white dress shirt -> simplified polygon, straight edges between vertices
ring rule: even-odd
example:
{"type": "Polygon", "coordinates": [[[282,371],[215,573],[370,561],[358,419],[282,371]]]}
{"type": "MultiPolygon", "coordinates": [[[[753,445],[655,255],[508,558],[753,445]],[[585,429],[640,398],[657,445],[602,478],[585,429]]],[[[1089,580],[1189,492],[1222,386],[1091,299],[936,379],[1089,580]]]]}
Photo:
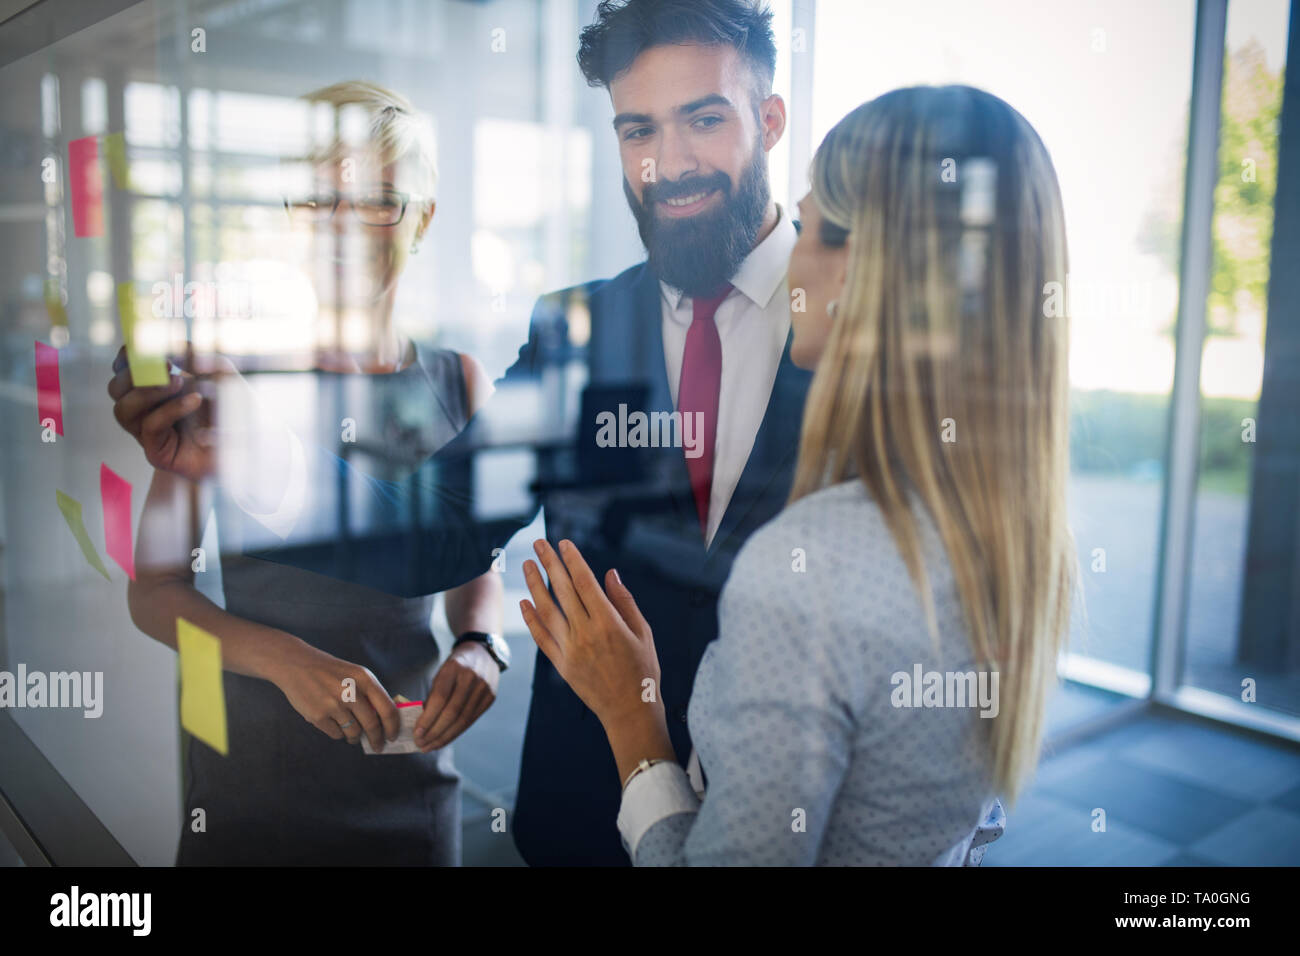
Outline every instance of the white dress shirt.
{"type": "MultiPolygon", "coordinates": [[[[788,260],[798,237],[792,221],[778,204],[778,220],[774,228],[743,261],[730,282],[734,288],[718,308],[714,318],[721,341],[722,359],[719,405],[706,541],[711,544],[746,464],[768,404],[790,326],[789,299],[786,278],[788,260]]],[[[693,319],[693,299],[661,281],[662,333],[666,371],[674,407],[676,407],[686,336],[693,319]]]]}

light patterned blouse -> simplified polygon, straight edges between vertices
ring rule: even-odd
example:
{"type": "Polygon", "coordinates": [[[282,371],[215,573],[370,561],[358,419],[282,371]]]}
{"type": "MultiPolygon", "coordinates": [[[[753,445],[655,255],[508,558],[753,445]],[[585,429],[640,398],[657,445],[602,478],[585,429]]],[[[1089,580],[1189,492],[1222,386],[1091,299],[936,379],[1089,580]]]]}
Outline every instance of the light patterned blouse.
{"type": "Polygon", "coordinates": [[[980,863],[986,844],[1001,835],[1006,820],[989,781],[988,737],[998,689],[992,674],[979,674],[968,642],[958,595],[940,539],[924,510],[916,507],[925,563],[933,589],[938,628],[937,647],[926,627],[921,601],[882,516],[859,480],[832,486],[801,499],[752,536],[737,557],[719,604],[720,636],[706,651],[696,677],[688,719],[708,787],[701,802],[680,765],[668,761],[637,774],[622,796],[619,829],[635,865],[967,865],[980,863]]]}

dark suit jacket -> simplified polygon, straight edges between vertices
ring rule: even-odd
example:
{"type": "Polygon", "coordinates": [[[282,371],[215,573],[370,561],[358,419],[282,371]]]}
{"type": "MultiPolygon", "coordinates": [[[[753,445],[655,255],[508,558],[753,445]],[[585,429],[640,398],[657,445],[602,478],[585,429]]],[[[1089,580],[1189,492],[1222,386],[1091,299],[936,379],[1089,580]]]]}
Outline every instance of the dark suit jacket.
{"type": "MultiPolygon", "coordinates": [[[[594,429],[579,429],[576,480],[542,488],[548,541],[574,540],[598,577],[615,566],[653,629],[662,671],[661,691],[675,752],[684,765],[692,748],[685,717],[697,666],[707,645],[717,636],[717,600],[735,554],[750,534],[783,508],[791,484],[804,402],[811,375],[790,363],[788,338],[762,423],[747,463],[711,546],[705,548],[681,448],[653,448],[628,453],[622,467],[592,483],[590,462],[608,460],[611,450],[592,448],[594,429]]],[[[513,832],[519,852],[532,865],[629,865],[615,824],[622,787],[603,728],[539,651],[523,753],[513,832]]],[[[592,333],[587,351],[590,386],[602,388],[612,401],[622,389],[647,394],[647,411],[673,411],[663,352],[660,286],[644,263],[610,280],[589,283],[542,299],[534,312],[530,340],[568,341],[564,317],[573,296],[586,298],[592,333]]]]}
{"type": "MultiPolygon", "coordinates": [[[[685,717],[696,670],[707,644],[717,636],[717,601],[734,557],[749,535],[783,508],[791,483],[805,396],[812,375],[790,363],[788,337],[765,413],[746,465],[711,546],[704,545],[681,446],[635,449],[598,447],[591,412],[598,407],[617,413],[617,401],[644,405],[644,413],[673,411],[662,344],[662,310],[659,283],[644,262],[609,280],[594,281],[543,297],[534,308],[528,340],[499,386],[540,387],[548,372],[586,361],[588,397],[577,433],[571,440],[538,442],[534,501],[523,513],[484,520],[474,494],[475,454],[490,441],[482,414],[403,482],[377,481],[326,448],[309,449],[309,488],[358,481],[369,496],[365,534],[347,534],[348,520],[341,514],[336,539],[290,534],[282,545],[256,555],[408,597],[445,590],[487,571],[494,552],[545,507],[547,539],[574,541],[599,578],[615,566],[653,629],[662,669],[661,693],[675,751],[684,764],[692,748],[685,717]],[[584,348],[571,342],[567,316],[584,301],[590,317],[590,337],[584,348]]],[[[530,864],[628,865],[615,824],[622,788],[602,726],[538,652],[513,828],[517,847],[530,864]]]]}

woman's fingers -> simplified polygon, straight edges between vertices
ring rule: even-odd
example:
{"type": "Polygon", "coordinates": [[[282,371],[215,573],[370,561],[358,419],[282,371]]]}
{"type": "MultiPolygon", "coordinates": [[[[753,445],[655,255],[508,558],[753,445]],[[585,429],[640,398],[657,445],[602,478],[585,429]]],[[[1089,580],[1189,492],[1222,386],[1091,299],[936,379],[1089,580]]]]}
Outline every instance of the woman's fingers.
{"type": "Polygon", "coordinates": [[[386,740],[392,741],[397,738],[400,732],[400,717],[397,706],[375,678],[365,683],[365,695],[374,711],[381,725],[381,731],[386,740]]]}
{"type": "Polygon", "coordinates": [[[493,698],[492,689],[482,682],[469,680],[464,682],[468,689],[463,705],[452,723],[431,740],[430,749],[442,748],[451,744],[472,725],[486,708],[493,698]]]}
{"type": "Polygon", "coordinates": [[[445,667],[440,667],[435,676],[424,706],[414,728],[413,736],[417,744],[423,746],[426,736],[445,709],[447,703],[454,692],[458,669],[445,667]]]}
{"type": "Polygon", "coordinates": [[[348,707],[341,703],[334,707],[331,716],[341,732],[342,736],[350,743],[355,744],[359,742],[362,728],[358,720],[348,707]]]}
{"type": "Polygon", "coordinates": [[[184,381],[177,375],[167,385],[134,387],[131,383],[129,371],[124,371],[116,375],[109,385],[109,395],[115,399],[114,416],[122,427],[133,434],[139,434],[141,421],[149,412],[163,403],[176,400],[176,393],[183,389],[184,381]]]}
{"type": "Polygon", "coordinates": [[[559,541],[560,555],[573,586],[589,615],[594,615],[609,607],[599,583],[577,548],[569,539],[559,541]]]}
{"type": "Polygon", "coordinates": [[[534,542],[534,549],[546,570],[553,591],[565,615],[570,619],[587,617],[588,613],[576,591],[566,568],[559,556],[544,539],[539,539],[534,542]]]}
{"type": "Polygon", "coordinates": [[[141,422],[140,435],[143,444],[149,448],[160,448],[170,436],[174,424],[198,410],[203,400],[201,395],[195,391],[185,395],[164,403],[145,415],[141,422]]]}
{"type": "Polygon", "coordinates": [[[556,605],[536,564],[530,560],[526,560],[523,566],[525,581],[533,601],[538,617],[558,640],[564,640],[568,632],[565,616],[556,605]]]}
{"type": "Polygon", "coordinates": [[[651,628],[640,611],[631,593],[622,582],[615,569],[611,568],[606,575],[606,590],[611,602],[630,629],[639,637],[644,640],[651,636],[651,628]]]}
{"type": "MultiPolygon", "coordinates": [[[[359,730],[367,736],[373,749],[379,752],[383,748],[385,741],[384,727],[375,710],[364,695],[359,695],[355,701],[349,702],[346,706],[359,725],[359,730]]],[[[358,729],[356,724],[345,731],[349,736],[349,741],[355,743],[359,741],[360,733],[355,737],[351,736],[352,731],[358,729]]]]}
{"type": "Polygon", "coordinates": [[[422,748],[425,752],[445,746],[449,732],[456,729],[468,703],[474,682],[472,673],[465,670],[457,669],[454,690],[425,736],[425,742],[422,748]]]}
{"type": "Polygon", "coordinates": [[[558,671],[560,667],[562,658],[562,648],[559,642],[543,622],[531,602],[525,599],[520,601],[520,608],[523,619],[532,637],[539,648],[558,671]]]}

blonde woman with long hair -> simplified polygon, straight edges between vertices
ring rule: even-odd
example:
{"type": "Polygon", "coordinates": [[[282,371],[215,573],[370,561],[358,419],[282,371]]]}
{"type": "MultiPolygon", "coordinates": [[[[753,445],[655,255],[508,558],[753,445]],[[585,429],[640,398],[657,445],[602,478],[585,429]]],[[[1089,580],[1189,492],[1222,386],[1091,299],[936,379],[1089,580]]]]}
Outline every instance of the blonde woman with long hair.
{"type": "Polygon", "coordinates": [[[624,782],[619,828],[635,864],[956,864],[978,862],[990,836],[1002,832],[998,794],[1012,803],[1035,766],[1047,696],[1066,629],[1074,577],[1073,546],[1066,522],[1068,322],[1044,315],[1042,289],[1067,275],[1066,246],[1058,183],[1044,145],[1022,116],[993,95],[962,86],[895,90],[854,110],[829,133],[813,160],[811,193],[800,203],[803,227],[789,266],[790,288],[803,291],[803,310],[792,311],[794,361],[816,371],[805,411],[795,480],[788,508],[751,538],[738,557],[720,603],[720,634],[698,669],[688,716],[705,780],[703,799],[674,759],[659,693],[655,638],[614,570],[601,586],[571,543],[535,546],[555,597],[531,561],[525,571],[533,601],[520,604],[533,638],[603,724],[624,782]]]}

